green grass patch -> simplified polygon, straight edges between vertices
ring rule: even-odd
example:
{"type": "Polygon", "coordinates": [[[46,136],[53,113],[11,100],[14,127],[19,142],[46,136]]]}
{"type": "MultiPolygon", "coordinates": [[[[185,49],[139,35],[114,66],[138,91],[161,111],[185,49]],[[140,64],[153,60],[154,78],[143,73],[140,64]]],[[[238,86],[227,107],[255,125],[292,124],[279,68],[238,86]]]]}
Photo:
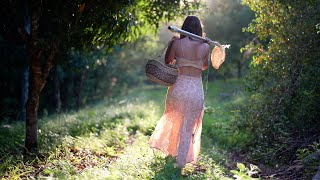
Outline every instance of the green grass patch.
{"type": "Polygon", "coordinates": [[[245,103],[246,98],[246,94],[242,88],[241,82],[237,80],[229,80],[227,81],[218,81],[209,84],[209,92],[205,98],[205,107],[206,105],[205,114],[203,120],[203,135],[204,147],[212,146],[232,150],[241,149],[245,146],[250,142],[251,134],[247,132],[241,132],[234,126],[234,122],[237,121],[237,115],[239,107],[241,104],[245,103]]]}
{"type": "Polygon", "coordinates": [[[250,134],[240,132],[231,125],[236,119],[237,106],[245,101],[245,95],[238,80],[231,80],[226,82],[222,81],[209,82],[209,89],[206,99],[206,112],[204,116],[201,151],[198,166],[187,165],[181,172],[173,166],[174,158],[166,157],[160,154],[153,154],[147,143],[152,132],[164,109],[165,97],[167,89],[161,86],[144,86],[130,90],[127,96],[105,100],[93,106],[85,108],[77,112],[70,112],[39,119],[39,149],[40,155],[28,156],[23,155],[24,123],[18,122],[6,127],[0,126],[0,157],[0,177],[11,179],[30,178],[88,179],[219,179],[227,179],[233,175],[229,172],[230,162],[229,151],[244,147],[250,139],[250,134]]]}

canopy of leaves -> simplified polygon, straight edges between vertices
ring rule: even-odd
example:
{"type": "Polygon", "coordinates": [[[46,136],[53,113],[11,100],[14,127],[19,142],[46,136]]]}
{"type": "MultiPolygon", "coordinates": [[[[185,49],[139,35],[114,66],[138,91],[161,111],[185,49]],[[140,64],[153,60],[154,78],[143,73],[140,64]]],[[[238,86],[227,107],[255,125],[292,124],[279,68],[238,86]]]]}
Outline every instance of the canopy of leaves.
{"type": "MultiPolygon", "coordinates": [[[[31,0],[21,1],[16,1],[6,0],[1,2],[1,21],[2,23],[1,36],[7,39],[13,39],[19,43],[19,31],[25,31],[24,26],[29,23],[35,18],[40,18],[39,29],[37,33],[39,37],[39,46],[48,45],[50,41],[56,41],[68,47],[74,47],[77,49],[82,49],[93,44],[107,47],[107,49],[111,48],[115,45],[127,41],[133,41],[138,35],[148,31],[155,31],[159,24],[163,20],[171,20],[189,13],[193,10],[199,7],[202,3],[199,1],[193,1],[179,0],[175,1],[167,0],[160,1],[156,0],[149,1],[145,0],[126,0],[114,1],[110,0],[74,1],[51,0],[47,1],[35,1],[31,0]]],[[[34,32],[25,32],[29,34],[34,32]]]]}
{"type": "MultiPolygon", "coordinates": [[[[5,48],[1,51],[2,58],[6,60],[1,62],[0,70],[3,72],[3,80],[0,86],[6,91],[1,95],[9,99],[1,103],[1,107],[10,107],[10,112],[14,108],[14,113],[4,113],[3,116],[11,114],[15,117],[19,108],[20,94],[20,83],[8,83],[20,81],[22,72],[30,63],[29,59],[30,55],[26,50],[25,46],[27,41],[33,38],[33,46],[35,51],[45,50],[44,56],[48,53],[53,44],[56,44],[58,48],[58,53],[55,57],[55,61],[63,68],[59,70],[59,78],[71,83],[62,85],[67,88],[72,85],[71,79],[85,69],[94,70],[99,65],[101,71],[104,75],[108,71],[108,77],[112,78],[118,69],[110,71],[108,69],[115,68],[109,65],[113,60],[111,50],[120,50],[123,44],[136,41],[139,36],[156,32],[160,23],[181,17],[193,12],[203,5],[203,2],[199,0],[195,1],[179,0],[175,1],[167,0],[153,0],[149,1],[145,0],[121,0],[117,1],[105,0],[78,0],[74,1],[52,0],[39,1],[33,0],[5,0],[0,2],[0,46],[5,48]],[[5,102],[10,102],[13,106],[9,105],[5,102]],[[37,21],[40,23],[32,24],[37,21]]],[[[119,69],[121,62],[117,62],[114,58],[115,63],[119,64],[114,66],[119,69]]],[[[41,61],[45,61],[44,57],[41,61]]]]}

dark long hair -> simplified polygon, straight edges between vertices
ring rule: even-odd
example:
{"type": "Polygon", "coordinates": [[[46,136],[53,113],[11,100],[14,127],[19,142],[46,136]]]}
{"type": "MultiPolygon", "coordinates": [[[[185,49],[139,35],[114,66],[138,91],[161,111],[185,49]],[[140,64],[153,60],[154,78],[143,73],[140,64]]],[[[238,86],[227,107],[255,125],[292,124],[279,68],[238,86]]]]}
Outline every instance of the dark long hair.
{"type": "MultiPolygon", "coordinates": [[[[202,28],[202,24],[200,20],[197,16],[188,16],[185,20],[181,28],[181,29],[189,32],[200,36],[202,37],[202,32],[203,32],[202,28]]],[[[187,36],[185,36],[181,34],[180,35],[180,39],[181,39],[187,36]]]]}

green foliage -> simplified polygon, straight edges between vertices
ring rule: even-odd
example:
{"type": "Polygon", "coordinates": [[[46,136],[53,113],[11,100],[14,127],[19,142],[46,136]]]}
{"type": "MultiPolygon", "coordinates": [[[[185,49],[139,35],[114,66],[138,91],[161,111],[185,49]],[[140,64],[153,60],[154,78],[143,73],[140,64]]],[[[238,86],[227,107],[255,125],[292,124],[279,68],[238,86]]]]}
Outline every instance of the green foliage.
{"type": "Polygon", "coordinates": [[[158,154],[158,156],[156,155],[153,163],[151,167],[152,167],[153,171],[155,171],[155,179],[177,179],[181,178],[181,168],[174,168],[175,158],[169,156],[164,159],[160,156],[158,154]]]}
{"type": "Polygon", "coordinates": [[[53,176],[59,178],[64,178],[74,175],[82,170],[93,166],[100,167],[117,157],[123,148],[129,144],[136,132],[149,133],[147,130],[153,127],[154,121],[150,118],[160,116],[153,114],[157,112],[152,102],[138,105],[134,104],[137,100],[135,99],[129,102],[117,99],[116,101],[109,100],[102,104],[97,105],[92,108],[83,109],[77,113],[66,113],[58,116],[48,117],[40,120],[39,131],[40,144],[44,145],[39,150],[42,155],[34,160],[29,160],[22,154],[23,150],[17,143],[23,141],[23,128],[22,123],[17,123],[9,127],[1,127],[0,139],[2,144],[1,151],[0,176],[11,178],[18,177],[33,177],[32,173],[39,167],[41,168],[40,174],[35,175],[41,177],[53,176]],[[129,128],[133,126],[139,127],[134,130],[129,128]],[[114,104],[107,106],[105,104],[114,104]]]}
{"type": "Polygon", "coordinates": [[[298,162],[302,165],[304,173],[310,176],[308,177],[311,178],[317,171],[320,165],[320,160],[319,162],[320,156],[320,143],[318,142],[313,142],[306,147],[297,149],[296,154],[298,162]]]}
{"type": "Polygon", "coordinates": [[[296,153],[298,160],[302,160],[309,155],[320,150],[320,143],[314,142],[311,144],[309,144],[307,148],[299,148],[296,153]]]}
{"type": "MultiPolygon", "coordinates": [[[[135,0],[112,1],[108,0],[100,1],[58,1],[41,2],[35,1],[2,1],[0,20],[4,27],[0,31],[1,47],[2,47],[0,55],[7,60],[1,62],[1,66],[3,81],[1,88],[5,89],[0,106],[5,111],[0,114],[1,118],[7,116],[18,117],[20,106],[20,83],[10,83],[20,81],[23,70],[31,65],[29,60],[33,55],[30,51],[26,52],[26,48],[31,47],[33,53],[43,51],[42,64],[47,60],[43,57],[54,47],[59,51],[55,56],[53,63],[59,66],[58,78],[61,82],[60,89],[63,107],[69,108],[97,100],[105,96],[118,95],[122,93],[131,85],[135,85],[142,79],[136,78],[134,74],[118,72],[126,72],[132,67],[118,60],[115,54],[122,50],[123,45],[134,42],[143,35],[156,33],[160,24],[166,21],[174,20],[191,12],[195,12],[204,5],[202,1],[157,1],[135,0]]],[[[49,87],[45,87],[40,99],[40,111],[50,112],[54,107],[55,97],[58,93],[54,87],[56,76],[49,74],[49,87]]]]}
{"type": "MultiPolygon", "coordinates": [[[[159,52],[164,45],[159,42],[158,38],[151,34],[142,36],[134,42],[123,46],[117,46],[108,55],[100,51],[93,51],[89,53],[81,53],[78,51],[71,51],[65,59],[69,59],[63,65],[59,66],[58,76],[60,83],[61,101],[62,99],[63,110],[69,110],[74,109],[76,100],[76,91],[80,89],[81,95],[81,105],[83,106],[91,104],[99,101],[105,97],[114,97],[126,95],[126,94],[130,88],[140,85],[146,81],[144,67],[148,57],[152,57],[157,56],[155,52],[159,52]],[[83,73],[83,83],[82,87],[79,87],[80,78],[82,77],[83,73]]],[[[55,94],[53,74],[48,79],[47,87],[43,91],[43,95],[41,100],[40,109],[41,114],[48,110],[50,115],[54,109],[55,94]]]]}
{"type": "Polygon", "coordinates": [[[319,0],[301,1],[289,1],[285,0],[263,1],[244,0],[243,3],[251,8],[256,13],[256,17],[248,27],[243,30],[254,34],[258,37],[254,41],[246,46],[245,49],[253,53],[250,72],[246,78],[246,86],[251,95],[249,100],[241,111],[242,116],[241,121],[237,124],[239,128],[254,133],[253,143],[255,148],[255,155],[272,164],[276,162],[276,159],[283,163],[288,163],[293,156],[297,148],[301,146],[300,142],[309,143],[320,138],[319,110],[320,88],[319,84],[320,80],[320,55],[318,50],[319,36],[315,27],[319,21],[320,15],[318,8],[320,4],[319,0]],[[308,142],[303,141],[308,138],[308,142]]]}
{"type": "Polygon", "coordinates": [[[89,11],[79,17],[85,19],[88,23],[81,23],[84,28],[84,32],[78,32],[86,34],[86,41],[91,40],[94,45],[106,45],[107,48],[112,47],[122,41],[129,42],[133,41],[140,35],[145,34],[148,32],[155,32],[159,26],[160,23],[164,20],[168,21],[176,19],[178,17],[185,16],[190,13],[190,11],[198,10],[203,3],[200,1],[191,2],[185,1],[172,1],[168,0],[164,1],[155,1],[138,0],[134,1],[130,1],[122,3],[112,1],[111,7],[116,7],[110,9],[110,4],[105,2],[105,7],[95,6],[92,11],[94,12],[98,12],[98,14],[94,13],[94,17],[89,11]],[[101,22],[105,23],[101,26],[101,22]]]}
{"type": "Polygon", "coordinates": [[[238,180],[256,180],[260,178],[252,178],[252,176],[257,174],[260,171],[258,167],[254,165],[250,164],[250,169],[246,167],[245,166],[245,165],[241,163],[237,163],[238,172],[237,170],[231,170],[230,172],[234,174],[234,178],[238,180]]]}
{"type": "MultiPolygon", "coordinates": [[[[238,150],[243,148],[250,144],[252,136],[251,132],[240,129],[233,124],[240,122],[237,116],[239,105],[245,103],[246,95],[241,87],[241,82],[237,80],[231,79],[226,81],[215,81],[213,84],[209,84],[207,97],[206,95],[205,100],[205,111],[204,118],[209,120],[203,122],[203,133],[207,135],[202,138],[202,143],[208,146],[220,146],[226,149],[238,150]]],[[[225,160],[221,160],[222,162],[225,160]]]]}

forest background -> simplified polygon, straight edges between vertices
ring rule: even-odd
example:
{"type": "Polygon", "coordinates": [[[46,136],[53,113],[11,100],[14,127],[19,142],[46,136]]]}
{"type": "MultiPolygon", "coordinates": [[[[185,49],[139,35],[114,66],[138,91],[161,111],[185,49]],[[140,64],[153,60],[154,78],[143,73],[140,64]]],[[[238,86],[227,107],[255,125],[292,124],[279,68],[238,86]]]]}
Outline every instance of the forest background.
{"type": "MultiPolygon", "coordinates": [[[[4,1],[1,5],[0,66],[1,82],[0,114],[1,132],[4,138],[13,126],[27,122],[25,126],[20,127],[21,131],[26,129],[26,134],[22,137],[25,141],[13,142],[5,138],[1,139],[1,157],[7,157],[8,152],[19,151],[22,146],[30,152],[37,152],[39,148],[37,122],[45,118],[81,110],[103,101],[111,102],[116,98],[129,96],[131,89],[155,85],[145,78],[144,67],[147,60],[156,56],[173,35],[166,29],[168,25],[180,26],[187,14],[196,14],[202,19],[206,35],[222,44],[231,44],[226,60],[219,70],[209,70],[209,82],[213,84],[221,81],[226,84],[235,80],[239,83],[237,92],[246,97],[231,111],[233,119],[227,127],[247,138],[242,145],[231,148],[234,155],[245,157],[247,162],[258,164],[280,171],[284,174],[293,174],[297,177],[311,177],[316,173],[320,165],[320,123],[319,119],[320,105],[319,91],[320,57],[319,51],[320,31],[320,0],[314,0],[266,0],[256,1],[252,0],[174,1],[94,1],[64,2],[42,1],[28,1],[4,1]],[[279,164],[285,169],[278,168],[279,164]]],[[[228,93],[221,92],[220,96],[228,97],[228,93]]],[[[2,170],[6,172],[8,168],[4,165],[2,170]]],[[[1,158],[0,161],[5,162],[7,158],[1,158]]],[[[214,111],[208,108],[207,112],[214,111]]]]}

